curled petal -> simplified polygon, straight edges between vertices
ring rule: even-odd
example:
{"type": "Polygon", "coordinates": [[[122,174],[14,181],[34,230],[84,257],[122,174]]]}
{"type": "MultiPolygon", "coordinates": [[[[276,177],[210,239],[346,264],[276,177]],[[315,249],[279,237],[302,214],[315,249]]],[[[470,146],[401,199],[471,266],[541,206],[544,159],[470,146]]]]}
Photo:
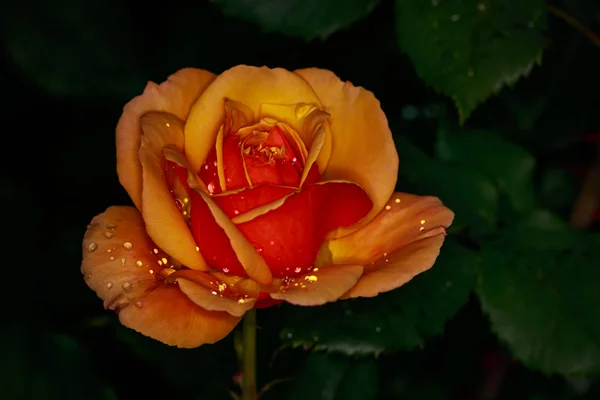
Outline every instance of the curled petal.
{"type": "Polygon", "coordinates": [[[347,236],[326,242],[322,247],[320,257],[323,263],[348,264],[348,263],[366,265],[406,245],[426,237],[445,234],[445,229],[451,225],[454,215],[452,211],[445,207],[439,199],[431,196],[420,196],[404,193],[395,193],[389,200],[382,211],[374,219],[357,231],[347,236]],[[329,259],[324,257],[330,255],[329,259]]]}
{"type": "Polygon", "coordinates": [[[287,281],[279,292],[271,293],[272,298],[278,300],[284,300],[295,305],[308,306],[314,306],[338,300],[341,296],[354,286],[359,279],[363,271],[363,267],[358,265],[333,265],[321,268],[311,273],[287,281]]]}
{"type": "Polygon", "coordinates": [[[264,103],[287,104],[306,103],[320,105],[318,98],[309,84],[298,76],[293,73],[280,68],[272,69],[265,67],[260,68],[242,65],[232,68],[219,75],[202,94],[192,108],[185,127],[185,152],[196,172],[201,167],[208,155],[215,140],[216,135],[225,116],[224,99],[232,99],[249,107],[255,117],[258,113],[260,105],[264,103]]]}
{"type": "Polygon", "coordinates": [[[435,236],[429,237],[419,240],[401,248],[395,252],[379,259],[367,268],[357,284],[343,296],[343,298],[366,297],[373,297],[380,293],[396,289],[409,281],[415,276],[431,268],[440,252],[445,236],[440,234],[435,236]]]}
{"type": "Polygon", "coordinates": [[[165,165],[166,161],[163,153],[165,148],[181,149],[183,145],[183,122],[173,115],[165,113],[152,112],[144,115],[140,122],[143,132],[139,156],[142,164],[143,178],[142,203],[142,213],[146,226],[147,233],[158,246],[185,265],[192,269],[205,270],[209,269],[201,254],[196,249],[196,243],[180,211],[176,206],[165,177],[165,165]]]}
{"type": "Polygon", "coordinates": [[[134,207],[111,207],[93,219],[84,237],[82,271],[86,282],[104,302],[106,307],[118,311],[121,322],[126,326],[169,345],[191,348],[207,343],[213,343],[223,338],[236,326],[240,319],[223,312],[212,312],[201,309],[188,299],[177,287],[164,284],[155,277],[160,274],[162,260],[168,258],[167,254],[156,248],[145,232],[144,222],[139,212],[134,207]]]}
{"type": "MultiPolygon", "coordinates": [[[[353,181],[364,187],[373,202],[373,208],[363,223],[374,217],[384,206],[394,189],[396,183],[398,168],[398,157],[388,124],[379,102],[371,92],[359,87],[355,87],[348,82],[344,83],[332,72],[320,69],[312,68],[294,71],[308,82],[316,92],[326,111],[331,115],[330,120],[333,145],[331,155],[325,171],[321,171],[324,180],[334,180],[339,179],[353,181]]],[[[359,225],[337,230],[332,237],[341,237],[357,229],[359,225]]]]}
{"type": "Polygon", "coordinates": [[[126,308],[119,313],[119,319],[126,326],[169,345],[186,348],[193,348],[205,344],[215,343],[229,334],[241,319],[224,312],[207,311],[196,305],[174,285],[163,285],[147,295],[141,302],[139,306],[126,308]]]}
{"type": "Polygon", "coordinates": [[[142,132],[139,122],[141,115],[151,111],[159,111],[173,114],[180,119],[185,120],[193,104],[200,95],[216,76],[212,73],[201,69],[186,68],[178,71],[169,77],[168,80],[159,85],[149,82],[143,93],[132,100],[124,107],[122,116],[119,120],[116,130],[117,158],[117,170],[120,182],[129,194],[136,206],[141,209],[142,175],[141,163],[138,158],[142,132]]]}

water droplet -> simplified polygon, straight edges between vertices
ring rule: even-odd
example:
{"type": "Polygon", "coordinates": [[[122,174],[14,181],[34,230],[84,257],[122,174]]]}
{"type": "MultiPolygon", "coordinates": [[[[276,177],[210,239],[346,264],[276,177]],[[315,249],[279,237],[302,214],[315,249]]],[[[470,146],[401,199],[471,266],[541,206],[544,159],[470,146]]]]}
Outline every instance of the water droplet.
{"type": "Polygon", "coordinates": [[[395,201],[396,204],[398,204],[402,201],[401,200],[400,198],[396,198],[395,201]]]}
{"type": "Polygon", "coordinates": [[[115,235],[111,232],[108,232],[108,231],[104,233],[104,236],[107,238],[111,238],[115,235]]]}
{"type": "Polygon", "coordinates": [[[263,252],[263,248],[261,247],[260,247],[256,249],[258,253],[262,253],[263,252]]]}
{"type": "Polygon", "coordinates": [[[121,258],[120,262],[122,266],[124,266],[126,262],[126,259],[125,258],[121,258]]]}
{"type": "Polygon", "coordinates": [[[211,291],[211,292],[213,295],[217,295],[218,293],[215,291],[211,291]]]}
{"type": "Polygon", "coordinates": [[[387,258],[386,257],[385,262],[389,262],[389,259],[387,258]]]}
{"type": "Polygon", "coordinates": [[[195,249],[198,253],[200,250],[201,249],[197,246],[196,245],[195,249]]]}
{"type": "Polygon", "coordinates": [[[456,14],[455,14],[451,16],[451,21],[456,22],[460,19],[460,15],[456,14]]]}
{"type": "Polygon", "coordinates": [[[391,207],[390,205],[386,205],[385,208],[386,211],[388,211],[392,208],[391,207]]]}
{"type": "Polygon", "coordinates": [[[419,230],[420,231],[424,231],[425,229],[425,227],[421,226],[419,230]]]}
{"type": "Polygon", "coordinates": [[[164,257],[162,258],[161,259],[162,263],[166,265],[168,262],[168,260],[164,257]]]}
{"type": "Polygon", "coordinates": [[[275,243],[272,239],[269,243],[272,247],[275,243]]]}
{"type": "Polygon", "coordinates": [[[300,273],[301,272],[301,268],[300,267],[296,267],[294,271],[296,272],[294,273],[300,273]]]}
{"type": "Polygon", "coordinates": [[[385,252],[383,254],[384,258],[385,257],[389,254],[385,252]]]}
{"type": "Polygon", "coordinates": [[[97,243],[95,242],[90,242],[88,246],[88,251],[90,252],[94,252],[98,247],[97,243]]]}
{"type": "Polygon", "coordinates": [[[223,268],[223,272],[225,273],[229,273],[230,269],[228,268],[223,268]]]}
{"type": "Polygon", "coordinates": [[[106,227],[107,229],[114,230],[116,229],[116,225],[114,224],[108,224],[106,227]]]}
{"type": "Polygon", "coordinates": [[[426,223],[426,219],[425,221],[424,219],[420,221],[420,224],[423,225],[426,223]]]}
{"type": "Polygon", "coordinates": [[[141,260],[137,260],[139,261],[136,261],[136,266],[141,267],[143,266],[143,262],[141,260]]]}
{"type": "Polygon", "coordinates": [[[86,277],[86,279],[91,279],[92,275],[93,274],[87,274],[86,277]]]}
{"type": "Polygon", "coordinates": [[[208,170],[209,168],[210,167],[206,164],[204,167],[205,170],[208,170]]]}
{"type": "Polygon", "coordinates": [[[155,254],[158,254],[158,249],[155,248],[151,251],[155,254]]]}
{"type": "Polygon", "coordinates": [[[378,332],[382,331],[381,330],[381,329],[378,325],[376,328],[375,326],[375,331],[378,332]]]}
{"type": "Polygon", "coordinates": [[[292,333],[287,333],[287,335],[286,335],[288,339],[291,339],[293,337],[292,333]]]}
{"type": "Polygon", "coordinates": [[[154,272],[151,268],[149,271],[150,274],[154,274],[154,272]]]}
{"type": "Polygon", "coordinates": [[[125,242],[124,241],[123,246],[126,250],[131,250],[133,246],[131,242],[125,242]]]}
{"type": "Polygon", "coordinates": [[[132,286],[130,282],[124,282],[122,286],[123,290],[128,291],[130,291],[132,286]]]}
{"type": "Polygon", "coordinates": [[[479,3],[477,6],[478,10],[481,11],[485,11],[486,7],[487,6],[483,3],[479,3]]]}
{"type": "Polygon", "coordinates": [[[114,256],[110,256],[109,259],[110,261],[114,261],[115,259],[115,257],[114,256]]]}
{"type": "Polygon", "coordinates": [[[240,200],[245,200],[245,197],[244,196],[240,196],[240,200]]]}
{"type": "Polygon", "coordinates": [[[239,215],[240,211],[238,209],[234,209],[233,211],[235,215],[239,215]]]}
{"type": "Polygon", "coordinates": [[[113,287],[113,283],[112,282],[108,282],[106,285],[107,289],[111,289],[113,287]]]}
{"type": "Polygon", "coordinates": [[[135,304],[136,307],[141,308],[142,308],[143,304],[141,301],[137,301],[135,304]]]}

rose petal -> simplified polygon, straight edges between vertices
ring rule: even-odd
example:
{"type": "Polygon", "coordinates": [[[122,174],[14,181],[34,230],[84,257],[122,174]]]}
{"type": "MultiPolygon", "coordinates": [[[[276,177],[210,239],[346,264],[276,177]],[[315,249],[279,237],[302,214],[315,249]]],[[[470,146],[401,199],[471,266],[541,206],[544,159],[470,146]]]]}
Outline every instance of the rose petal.
{"type": "Polygon", "coordinates": [[[104,302],[105,308],[116,309],[122,309],[142,298],[147,292],[152,290],[161,283],[156,280],[154,273],[160,268],[157,264],[158,260],[165,256],[163,252],[157,249],[157,254],[153,253],[154,245],[145,233],[144,223],[140,214],[134,207],[113,206],[94,218],[86,231],[83,242],[83,259],[81,271],[87,284],[104,302]]]}
{"type": "Polygon", "coordinates": [[[140,121],[143,132],[139,154],[143,172],[142,213],[146,226],[146,232],[159,247],[191,269],[205,270],[209,269],[201,254],[196,249],[196,243],[181,213],[175,203],[164,174],[166,162],[162,151],[168,146],[183,148],[183,122],[171,114],[155,112],[144,114],[140,121]]]}
{"type": "Polygon", "coordinates": [[[230,333],[241,319],[224,312],[207,311],[199,307],[194,303],[174,285],[163,285],[147,295],[141,302],[138,307],[128,307],[119,313],[119,320],[126,326],[166,344],[184,348],[193,348],[201,345],[214,343],[222,339],[230,333]]]}
{"type": "Polygon", "coordinates": [[[168,80],[159,85],[149,82],[143,93],[130,101],[124,108],[116,129],[117,157],[117,170],[120,182],[129,194],[136,206],[141,209],[142,175],[141,163],[138,158],[142,132],[139,122],[141,116],[150,111],[161,111],[173,114],[182,120],[186,119],[192,105],[209,84],[215,79],[216,75],[205,70],[190,68],[184,68],[169,76],[168,80]]]}
{"type": "Polygon", "coordinates": [[[296,191],[296,189],[292,187],[269,185],[258,185],[260,186],[249,187],[236,191],[223,193],[218,195],[212,196],[213,201],[222,209],[229,218],[233,218],[237,216],[245,213],[260,206],[271,203],[296,191]]]}
{"type": "Polygon", "coordinates": [[[258,249],[262,249],[261,255],[267,262],[274,276],[281,277],[297,274],[313,265],[319,248],[327,232],[337,227],[353,224],[367,214],[372,204],[362,187],[350,182],[325,182],[306,186],[300,191],[293,193],[268,204],[256,208],[232,219],[244,236],[258,249]]]}
{"type": "Polygon", "coordinates": [[[284,300],[296,305],[307,306],[314,306],[337,300],[356,284],[360,277],[363,271],[363,267],[359,265],[331,265],[317,270],[313,272],[288,281],[284,288],[279,292],[270,294],[273,299],[284,300]]]}
{"type": "Polygon", "coordinates": [[[454,215],[452,211],[445,207],[439,199],[431,196],[420,196],[404,193],[394,193],[382,211],[374,219],[357,231],[347,236],[326,242],[321,249],[322,253],[330,254],[330,258],[323,261],[325,265],[330,263],[339,264],[355,264],[366,265],[408,244],[426,237],[445,233],[445,229],[451,225],[454,215]]]}
{"type": "Polygon", "coordinates": [[[396,289],[409,281],[415,276],[431,268],[440,252],[441,247],[446,235],[440,234],[435,236],[419,240],[401,248],[395,252],[380,259],[365,269],[363,275],[355,286],[341,298],[368,297],[373,297],[380,293],[396,289]]]}
{"type": "Polygon", "coordinates": [[[170,345],[191,348],[207,343],[214,343],[228,334],[240,320],[226,313],[205,311],[194,304],[175,286],[167,285],[156,279],[162,267],[157,263],[163,258],[169,257],[161,250],[156,248],[145,232],[144,222],[139,212],[134,207],[111,207],[93,219],[84,237],[82,271],[87,284],[104,302],[106,307],[118,311],[121,323],[143,334],[170,345]]]}
{"type": "Polygon", "coordinates": [[[241,317],[254,306],[255,299],[243,300],[239,300],[229,297],[224,296],[216,291],[205,287],[185,278],[177,278],[177,282],[182,292],[194,303],[205,310],[214,311],[222,311],[234,316],[241,317]]]}
{"type": "MultiPolygon", "coordinates": [[[[396,183],[398,168],[398,157],[386,117],[373,93],[360,87],[355,87],[348,82],[344,83],[332,72],[320,69],[311,68],[294,71],[312,86],[324,106],[324,110],[331,114],[330,120],[333,145],[332,152],[326,170],[321,172],[324,180],[342,179],[355,182],[364,187],[373,202],[373,208],[363,223],[374,217],[384,206],[394,189],[396,183]]],[[[359,225],[337,230],[333,237],[340,237],[358,229],[359,225]]]]}
{"type": "MultiPolygon", "coordinates": [[[[223,231],[227,237],[234,252],[239,262],[248,276],[253,279],[262,284],[267,285],[271,284],[273,278],[269,269],[265,261],[250,243],[221,209],[215,203],[208,195],[202,192],[196,192],[204,202],[208,208],[215,222],[223,231]]],[[[202,210],[202,204],[195,197],[192,201],[192,230],[196,239],[202,232],[203,222],[210,222],[209,218],[203,218],[200,220],[196,220],[197,211],[202,210]]]]}
{"type": "Polygon", "coordinates": [[[215,80],[204,92],[192,108],[185,127],[185,153],[196,171],[200,168],[209,153],[225,114],[224,105],[224,99],[232,99],[250,107],[255,117],[258,113],[260,105],[264,103],[287,104],[305,103],[321,105],[310,85],[293,73],[280,68],[272,69],[265,67],[260,68],[242,65],[231,68],[220,75],[215,80]]]}

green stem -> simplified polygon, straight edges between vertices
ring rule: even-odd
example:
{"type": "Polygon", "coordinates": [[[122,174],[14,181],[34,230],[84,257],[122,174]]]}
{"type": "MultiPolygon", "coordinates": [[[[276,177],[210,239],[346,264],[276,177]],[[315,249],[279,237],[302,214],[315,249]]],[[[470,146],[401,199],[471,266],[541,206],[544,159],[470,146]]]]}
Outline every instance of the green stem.
{"type": "Polygon", "coordinates": [[[242,333],[243,337],[243,364],[242,387],[242,396],[243,400],[257,400],[256,369],[256,310],[253,309],[246,313],[243,319],[242,333]]]}

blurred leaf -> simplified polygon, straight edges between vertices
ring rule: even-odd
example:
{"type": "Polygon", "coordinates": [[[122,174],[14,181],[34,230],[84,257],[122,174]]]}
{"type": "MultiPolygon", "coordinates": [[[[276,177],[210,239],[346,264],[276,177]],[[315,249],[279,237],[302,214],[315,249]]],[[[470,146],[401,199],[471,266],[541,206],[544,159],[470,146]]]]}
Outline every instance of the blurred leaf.
{"type": "Polygon", "coordinates": [[[573,231],[560,219],[547,212],[539,211],[507,231],[501,239],[484,247],[478,292],[484,310],[490,317],[492,328],[524,364],[547,373],[558,373],[568,375],[598,373],[600,369],[600,322],[594,307],[600,303],[600,292],[597,285],[600,280],[600,236],[573,231]]]}
{"type": "Polygon", "coordinates": [[[122,341],[130,345],[135,353],[147,362],[159,368],[167,379],[178,388],[190,388],[196,395],[200,395],[204,398],[223,398],[228,386],[232,381],[233,376],[237,371],[236,357],[231,340],[225,339],[214,344],[205,345],[192,349],[182,349],[166,345],[121,326],[117,326],[117,335],[122,341]]]}
{"type": "Polygon", "coordinates": [[[542,205],[553,211],[568,211],[574,202],[579,188],[577,183],[573,174],[562,168],[552,168],[543,172],[540,181],[538,193],[539,200],[542,205]]]}
{"type": "Polygon", "coordinates": [[[370,14],[379,0],[356,0],[349,2],[341,2],[334,0],[265,0],[261,1],[249,0],[211,0],[221,7],[224,14],[258,24],[267,32],[279,32],[287,35],[299,37],[309,40],[319,37],[323,39],[335,32],[352,24],[370,14]]]}
{"type": "Polygon", "coordinates": [[[290,307],[281,337],[285,343],[295,346],[309,344],[321,349],[348,354],[378,354],[384,351],[415,348],[423,345],[426,338],[442,332],[446,321],[454,315],[466,302],[475,284],[475,275],[477,260],[476,255],[448,239],[436,263],[432,269],[418,276],[402,287],[370,299],[357,299],[340,301],[317,308],[290,307]]]}
{"type": "Polygon", "coordinates": [[[505,140],[500,136],[488,131],[451,131],[448,127],[441,124],[438,133],[436,148],[437,156],[442,160],[464,165],[479,171],[494,182],[501,193],[507,197],[513,209],[520,213],[531,210],[534,204],[533,175],[535,160],[528,152],[521,147],[505,140]]]}
{"type": "Polygon", "coordinates": [[[39,327],[34,327],[24,321],[4,327],[0,335],[0,349],[2,368],[2,373],[0,377],[0,399],[55,399],[59,400],[94,399],[111,400],[115,398],[113,391],[101,385],[94,373],[86,356],[86,352],[73,337],[60,334],[40,332],[39,327]]]}
{"type": "Polygon", "coordinates": [[[291,400],[303,400],[307,399],[322,400],[367,400],[374,399],[377,394],[377,366],[373,358],[361,358],[351,359],[345,356],[320,352],[313,352],[309,356],[292,389],[291,394],[287,398],[291,400]]]}
{"type": "Polygon", "coordinates": [[[400,174],[405,176],[413,183],[420,194],[434,195],[438,197],[450,208],[456,213],[455,226],[468,225],[475,233],[485,233],[493,230],[497,221],[498,207],[498,191],[490,179],[477,170],[458,165],[443,163],[429,157],[418,148],[402,137],[397,137],[396,142],[401,161],[400,174]]]}
{"type": "Polygon", "coordinates": [[[28,3],[11,0],[7,12],[0,16],[7,51],[11,61],[24,71],[33,81],[52,94],[69,96],[104,95],[128,98],[143,88],[145,80],[139,69],[134,57],[136,46],[131,37],[135,29],[127,30],[123,28],[130,26],[131,22],[127,21],[124,7],[117,1],[85,2],[70,0],[61,0],[57,2],[41,2],[34,8],[28,3]]]}
{"type": "Polygon", "coordinates": [[[472,0],[453,1],[437,0],[396,0],[396,25],[399,44],[412,60],[418,74],[428,85],[453,98],[458,110],[461,123],[470,115],[477,105],[506,85],[510,85],[529,73],[535,64],[540,62],[544,40],[540,32],[546,30],[546,10],[544,0],[525,0],[518,2],[507,0],[492,1],[472,0]]]}

